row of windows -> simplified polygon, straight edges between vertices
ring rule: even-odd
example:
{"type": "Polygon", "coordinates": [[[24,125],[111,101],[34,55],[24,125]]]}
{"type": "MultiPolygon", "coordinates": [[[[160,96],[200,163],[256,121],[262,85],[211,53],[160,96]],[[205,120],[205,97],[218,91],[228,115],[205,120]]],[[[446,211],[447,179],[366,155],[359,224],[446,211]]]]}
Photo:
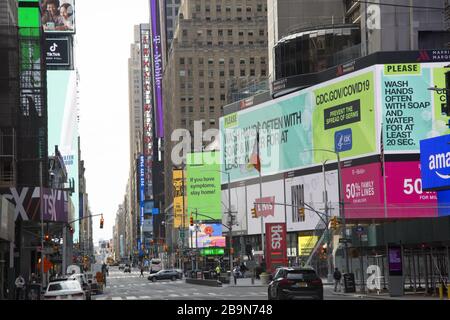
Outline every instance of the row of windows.
{"type": "MultiPolygon", "coordinates": [[[[266,13],[267,11],[267,6],[262,7],[264,6],[261,4],[257,4],[256,9],[257,12],[263,12],[263,9],[266,13]]],[[[202,10],[202,6],[198,3],[195,7],[195,11],[197,12],[201,12],[202,10]]],[[[205,5],[204,8],[205,12],[211,12],[211,6],[209,5],[205,5]]],[[[218,12],[222,12],[222,6],[220,5],[216,5],[215,11],[218,12]]],[[[226,6],[224,9],[225,12],[231,12],[232,10],[231,6],[226,6]]],[[[245,12],[250,12],[254,11],[252,7],[249,6],[245,8],[245,12]]],[[[236,12],[243,12],[243,7],[238,6],[235,9],[236,12]]]]}
{"type": "MultiPolygon", "coordinates": [[[[179,76],[181,77],[185,77],[187,73],[188,78],[189,77],[193,76],[192,75],[191,69],[186,72],[185,70],[180,70],[179,72],[179,76]]],[[[230,69],[228,72],[228,76],[230,77],[234,77],[236,76],[235,71],[234,69],[230,69]]],[[[247,74],[245,69],[240,69],[239,77],[243,77],[247,75],[247,74]]],[[[256,76],[256,70],[254,69],[250,69],[249,76],[256,76]]],[[[208,75],[210,78],[214,77],[214,72],[215,71],[212,70],[208,71],[208,75]]],[[[260,75],[262,76],[266,76],[267,74],[266,70],[265,69],[261,69],[260,75]]],[[[219,77],[225,77],[225,72],[226,71],[223,70],[219,71],[219,77]]],[[[204,73],[202,69],[199,72],[199,77],[204,77],[204,73]]],[[[214,82],[210,82],[210,89],[211,87],[212,89],[211,84],[214,82]]]]}
{"type": "MultiPolygon", "coordinates": [[[[216,34],[216,30],[208,29],[206,31],[207,36],[213,36],[213,31],[215,36],[216,34]]],[[[217,29],[217,35],[220,36],[224,36],[224,29],[217,29]]],[[[255,35],[255,31],[253,30],[249,30],[251,31],[247,31],[247,36],[251,37],[255,35]]],[[[259,29],[259,36],[265,36],[265,34],[266,34],[264,29],[259,29]]],[[[227,29],[227,35],[229,36],[233,36],[233,29],[227,29]]],[[[203,30],[198,30],[197,32],[197,36],[199,37],[203,35],[203,30]]],[[[241,37],[245,36],[244,35],[244,31],[238,31],[238,35],[241,37]]],[[[187,37],[187,31],[186,34],[182,34],[187,37]]]]}
{"type": "MultiPolygon", "coordinates": [[[[186,58],[182,56],[179,60],[180,65],[185,65],[186,61],[188,65],[192,65],[193,63],[193,58],[191,57],[186,58]]],[[[245,65],[248,59],[244,58],[240,58],[239,60],[239,64],[241,65],[245,65]]],[[[249,64],[255,64],[257,58],[253,57],[249,57],[248,62],[249,60],[249,64]]],[[[235,61],[234,57],[230,57],[229,59],[228,57],[228,64],[230,65],[234,65],[235,61]]],[[[261,66],[266,64],[266,58],[264,57],[259,57],[260,62],[261,66]]],[[[208,58],[207,62],[209,66],[210,65],[214,65],[215,59],[213,58],[208,58]]],[[[206,59],[201,57],[202,58],[198,58],[198,62],[199,66],[204,64],[206,59]]],[[[219,58],[218,61],[219,65],[224,65],[225,63],[225,58],[219,58]]]]}
{"type": "MultiPolygon", "coordinates": [[[[216,122],[215,119],[210,119],[209,122],[210,125],[215,125],[216,122]]],[[[181,119],[181,123],[182,125],[186,125],[186,119],[181,119]]],[[[193,120],[190,120],[189,123],[190,126],[194,125],[193,124],[193,120]]],[[[191,134],[192,136],[192,133],[191,134]]]]}
{"type": "MultiPolygon", "coordinates": [[[[181,113],[186,113],[186,112],[188,109],[189,113],[193,113],[194,111],[194,110],[193,106],[188,106],[187,108],[184,106],[182,106],[181,109],[181,113]]],[[[209,111],[210,113],[214,113],[216,109],[215,106],[209,106],[209,111]]],[[[205,112],[205,108],[204,106],[200,106],[200,113],[204,113],[205,112]]],[[[223,107],[221,107],[220,110],[223,111],[223,107]]]]}

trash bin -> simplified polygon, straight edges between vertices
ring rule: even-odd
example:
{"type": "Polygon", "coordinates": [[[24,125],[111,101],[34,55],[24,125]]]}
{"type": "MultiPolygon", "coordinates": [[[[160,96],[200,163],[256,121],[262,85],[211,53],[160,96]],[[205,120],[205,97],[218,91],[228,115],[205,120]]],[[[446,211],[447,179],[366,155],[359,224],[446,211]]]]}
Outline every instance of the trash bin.
{"type": "Polygon", "coordinates": [[[347,293],[355,293],[356,291],[355,278],[354,273],[346,273],[343,275],[344,283],[344,292],[347,293]]]}

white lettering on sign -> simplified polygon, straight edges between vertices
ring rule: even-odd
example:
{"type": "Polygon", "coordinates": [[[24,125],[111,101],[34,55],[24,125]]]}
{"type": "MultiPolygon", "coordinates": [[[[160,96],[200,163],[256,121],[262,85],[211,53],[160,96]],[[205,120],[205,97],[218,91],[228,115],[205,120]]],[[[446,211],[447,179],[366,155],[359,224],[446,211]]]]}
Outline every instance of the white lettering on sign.
{"type": "Polygon", "coordinates": [[[381,288],[381,280],[380,282],[381,275],[381,271],[379,266],[375,265],[370,265],[367,269],[366,273],[369,275],[366,282],[367,288],[370,290],[380,290],[381,288]]]}
{"type": "Polygon", "coordinates": [[[280,249],[281,247],[282,235],[283,227],[280,225],[274,225],[276,226],[271,226],[271,245],[272,249],[280,249]]]}

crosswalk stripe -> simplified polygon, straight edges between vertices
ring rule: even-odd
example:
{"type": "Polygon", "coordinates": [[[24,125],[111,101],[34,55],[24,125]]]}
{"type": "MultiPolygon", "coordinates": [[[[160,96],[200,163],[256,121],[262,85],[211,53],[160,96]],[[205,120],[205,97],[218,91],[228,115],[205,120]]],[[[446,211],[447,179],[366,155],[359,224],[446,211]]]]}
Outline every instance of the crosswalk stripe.
{"type": "Polygon", "coordinates": [[[212,293],[208,293],[209,295],[216,296],[218,294],[212,293]]]}
{"type": "Polygon", "coordinates": [[[139,299],[135,296],[127,296],[127,298],[126,296],[127,300],[135,300],[139,299]]]}
{"type": "Polygon", "coordinates": [[[120,297],[112,297],[112,300],[121,300],[124,298],[120,297]]]}
{"type": "Polygon", "coordinates": [[[170,294],[167,296],[172,297],[179,297],[179,295],[177,294],[170,294]]]}
{"type": "Polygon", "coordinates": [[[151,297],[149,296],[141,296],[138,298],[143,299],[151,299],[151,297]]]}

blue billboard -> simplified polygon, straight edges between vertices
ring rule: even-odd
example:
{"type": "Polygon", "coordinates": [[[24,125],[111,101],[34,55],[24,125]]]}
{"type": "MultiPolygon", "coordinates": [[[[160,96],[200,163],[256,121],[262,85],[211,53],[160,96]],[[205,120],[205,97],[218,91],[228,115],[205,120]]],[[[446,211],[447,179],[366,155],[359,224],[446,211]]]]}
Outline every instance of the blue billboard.
{"type": "Polygon", "coordinates": [[[446,135],[423,140],[420,141],[420,154],[421,168],[422,184],[423,190],[443,190],[450,189],[450,135],[446,135]]]}
{"type": "Polygon", "coordinates": [[[352,149],[352,128],[348,128],[343,130],[337,131],[335,133],[335,151],[338,152],[342,152],[347,151],[352,149]]]}
{"type": "Polygon", "coordinates": [[[155,201],[144,201],[144,214],[146,215],[153,214],[154,202],[155,201]]]}

